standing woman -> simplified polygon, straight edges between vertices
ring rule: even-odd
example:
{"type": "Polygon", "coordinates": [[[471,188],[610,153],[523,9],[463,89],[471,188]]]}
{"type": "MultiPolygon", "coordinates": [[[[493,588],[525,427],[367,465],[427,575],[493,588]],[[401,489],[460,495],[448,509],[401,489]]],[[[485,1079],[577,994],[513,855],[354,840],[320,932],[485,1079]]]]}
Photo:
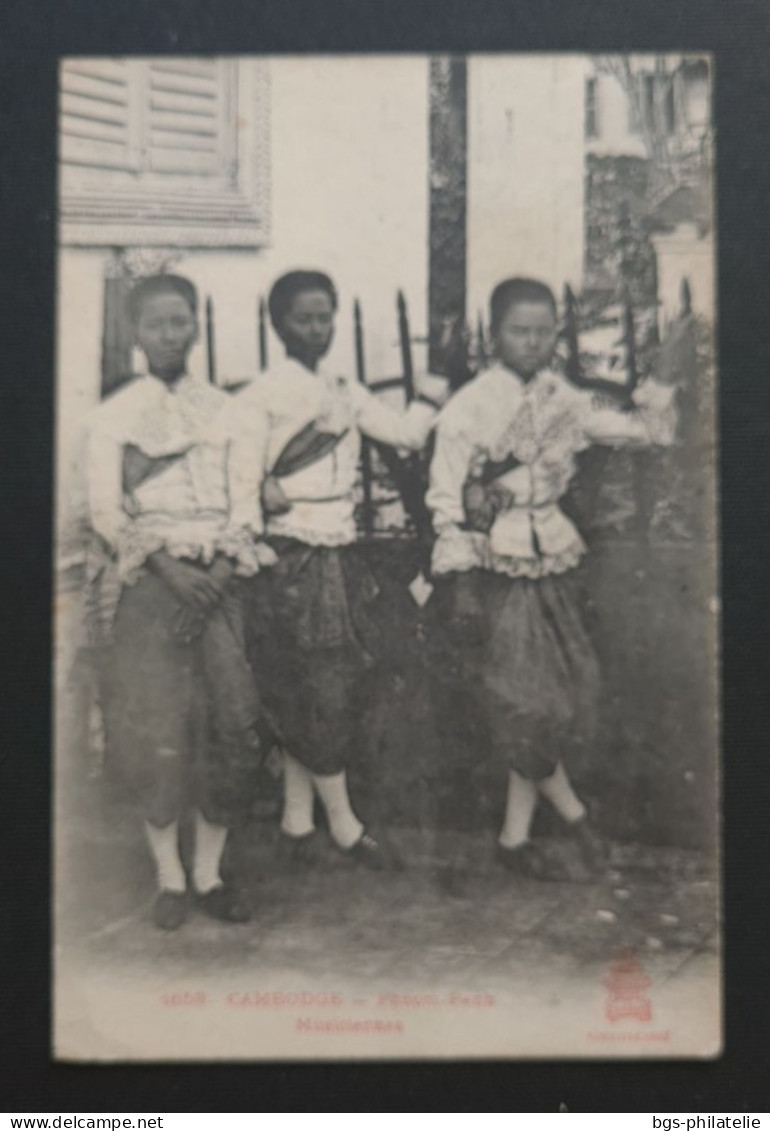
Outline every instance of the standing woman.
{"type": "Polygon", "coordinates": [[[344,853],[375,870],[398,866],[388,845],[364,826],[351,805],[345,771],[362,747],[362,716],[366,706],[366,690],[376,672],[378,646],[374,610],[379,590],[356,543],[354,508],[362,434],[396,447],[419,450],[427,440],[437,408],[448,392],[444,379],[429,378],[433,400],[421,394],[403,414],[386,407],[361,385],[321,365],[333,339],[337,297],[331,278],[319,271],[293,271],[276,280],[269,297],[270,319],[285,348],[285,357],[238,395],[233,407],[245,439],[239,448],[251,466],[240,468],[239,483],[252,483],[241,499],[244,521],[256,529],[264,522],[268,542],[279,558],[275,567],[255,585],[255,665],[259,667],[270,707],[276,716],[285,742],[285,795],[281,831],[293,856],[307,857],[314,830],[314,797],[321,798],[334,844],[344,853]]]}
{"type": "Polygon", "coordinates": [[[587,865],[594,866],[601,860],[601,846],[589,822],[586,807],[572,787],[568,768],[575,757],[590,750],[600,691],[600,673],[592,644],[584,626],[576,570],[587,550],[580,534],[558,505],[576,471],[575,455],[592,444],[641,446],[673,443],[676,422],[671,389],[651,380],[637,390],[635,411],[627,413],[605,408],[549,368],[557,337],[556,301],[548,286],[535,280],[516,278],[499,283],[491,297],[491,326],[497,361],[458,392],[439,418],[428,497],[437,536],[432,563],[434,576],[447,578],[450,627],[478,673],[484,710],[489,722],[493,755],[507,776],[505,815],[498,843],[498,860],[514,872],[547,879],[554,871],[529,837],[537,799],[544,796],[573,830],[587,865]]]}
{"type": "Polygon", "coordinates": [[[108,757],[139,811],[158,876],[153,920],[160,929],[179,928],[188,911],[187,878],[178,852],[179,821],[186,809],[194,810],[195,842],[191,884],[202,911],[231,923],[247,921],[251,912],[242,892],[222,880],[218,869],[230,825],[252,802],[263,742],[259,699],[246,655],[244,628],[244,582],[273,558],[251,529],[233,520],[229,486],[233,441],[225,429],[227,394],[191,378],[186,371],[187,357],[198,335],[196,290],[186,278],[160,274],[137,283],[129,299],[137,343],[146,355],[148,372],[106,400],[89,419],[87,464],[89,525],[91,530],[88,591],[92,632],[103,649],[102,689],[108,757]]]}

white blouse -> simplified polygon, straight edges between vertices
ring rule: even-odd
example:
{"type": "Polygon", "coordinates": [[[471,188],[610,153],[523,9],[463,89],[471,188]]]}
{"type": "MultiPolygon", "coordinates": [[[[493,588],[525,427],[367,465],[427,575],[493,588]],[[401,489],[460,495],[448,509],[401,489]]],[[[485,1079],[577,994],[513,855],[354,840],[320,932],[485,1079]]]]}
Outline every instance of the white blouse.
{"type": "Polygon", "coordinates": [[[428,404],[415,400],[404,413],[393,410],[360,384],[320,368],[315,374],[293,358],[286,357],[235,396],[231,409],[240,438],[238,464],[233,470],[235,520],[256,530],[291,537],[311,545],[345,545],[356,540],[354,512],[362,434],[398,448],[418,450],[425,444],[437,412],[428,404]],[[311,423],[320,430],[343,435],[332,451],[308,466],[279,480],[290,507],[287,513],[263,518],[260,499],[261,487],[286,444],[311,423]]]}
{"type": "Polygon", "coordinates": [[[576,470],[575,455],[594,443],[616,446],[642,446],[673,443],[676,425],[672,388],[648,381],[634,393],[635,411],[627,413],[602,406],[592,393],[577,389],[551,370],[540,371],[528,384],[498,363],[464,386],[441,412],[436,428],[436,443],[427,498],[438,537],[433,552],[433,572],[439,574],[482,568],[516,577],[536,578],[565,571],[578,564],[586,549],[580,534],[558,505],[576,470]],[[520,465],[495,480],[508,491],[509,506],[498,514],[488,534],[467,529],[462,493],[469,471],[487,460],[500,461],[512,454],[520,465]]]}
{"type": "Polygon", "coordinates": [[[268,548],[255,546],[251,530],[237,523],[232,513],[229,464],[237,439],[228,432],[227,408],[230,398],[223,392],[184,375],[171,387],[153,376],[141,377],[109,398],[91,414],[87,427],[86,473],[89,525],[107,547],[116,563],[119,580],[132,582],[148,557],[161,548],[178,557],[211,561],[218,552],[234,559],[238,572],[248,576],[258,571],[261,558],[274,560],[268,548]],[[156,462],[152,473],[130,488],[123,479],[127,448],[137,449],[139,459],[156,462]]]}

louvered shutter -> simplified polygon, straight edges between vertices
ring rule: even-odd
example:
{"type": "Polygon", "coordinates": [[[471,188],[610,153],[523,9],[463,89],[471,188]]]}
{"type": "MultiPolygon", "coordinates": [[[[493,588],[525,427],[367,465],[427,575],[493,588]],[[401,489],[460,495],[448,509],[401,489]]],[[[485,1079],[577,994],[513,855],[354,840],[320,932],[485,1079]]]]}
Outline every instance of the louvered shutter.
{"type": "Polygon", "coordinates": [[[136,170],[139,166],[139,154],[136,141],[132,100],[134,96],[128,62],[121,59],[105,59],[73,58],[62,63],[60,116],[61,158],[63,163],[99,169],[136,170]]]}
{"type": "Polygon", "coordinates": [[[146,167],[151,172],[161,174],[184,174],[207,178],[222,177],[234,158],[228,136],[233,116],[230,107],[232,67],[218,59],[185,59],[167,58],[149,61],[147,70],[146,115],[145,129],[146,167]]]}
{"type": "Polygon", "coordinates": [[[266,64],[249,61],[241,70],[238,61],[229,58],[158,56],[150,58],[67,59],[61,66],[60,222],[62,242],[86,246],[167,245],[187,243],[193,246],[262,246],[267,232],[268,151],[266,109],[268,93],[266,64]]]}

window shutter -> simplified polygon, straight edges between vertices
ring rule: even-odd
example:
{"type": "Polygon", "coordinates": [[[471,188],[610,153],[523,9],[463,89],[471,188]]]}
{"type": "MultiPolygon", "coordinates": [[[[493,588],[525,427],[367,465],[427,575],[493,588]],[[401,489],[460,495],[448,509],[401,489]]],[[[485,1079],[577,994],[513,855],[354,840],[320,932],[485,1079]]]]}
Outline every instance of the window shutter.
{"type": "Polygon", "coordinates": [[[269,73],[266,62],[228,58],[159,56],[148,58],[75,58],[64,61],[61,68],[60,131],[60,221],[63,241],[74,245],[117,246],[132,244],[152,246],[263,246],[268,230],[269,129],[268,124],[269,73]]]}
{"type": "Polygon", "coordinates": [[[233,148],[229,143],[229,128],[234,117],[232,105],[232,68],[215,59],[166,59],[149,61],[146,119],[147,169],[155,173],[195,175],[220,179],[232,164],[233,148]]]}
{"type": "Polygon", "coordinates": [[[61,159],[64,163],[100,169],[135,170],[138,166],[138,155],[132,122],[132,91],[127,60],[74,58],[62,63],[60,117],[61,159]]]}

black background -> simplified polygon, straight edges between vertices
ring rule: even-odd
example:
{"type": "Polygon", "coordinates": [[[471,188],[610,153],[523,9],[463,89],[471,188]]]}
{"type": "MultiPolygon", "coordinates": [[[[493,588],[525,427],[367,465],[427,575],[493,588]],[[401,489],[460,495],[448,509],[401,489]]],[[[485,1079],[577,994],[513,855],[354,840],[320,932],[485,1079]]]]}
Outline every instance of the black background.
{"type": "Polygon", "coordinates": [[[770,6],[763,0],[653,0],[635,7],[587,0],[498,0],[172,0],[6,0],[0,11],[0,560],[2,679],[0,683],[0,773],[2,900],[0,1107],[7,1111],[111,1112],[283,1110],[448,1110],[581,1111],[758,1111],[767,1109],[769,963],[767,923],[770,792],[767,657],[770,640],[770,253],[767,240],[770,203],[770,6]],[[516,1063],[81,1067],[51,1064],[49,1052],[50,661],[51,513],[54,355],[56,76],[58,54],[430,51],[605,51],[712,50],[716,57],[720,310],[724,631],[724,782],[726,841],[726,1053],[711,1063],[516,1063]]]}

